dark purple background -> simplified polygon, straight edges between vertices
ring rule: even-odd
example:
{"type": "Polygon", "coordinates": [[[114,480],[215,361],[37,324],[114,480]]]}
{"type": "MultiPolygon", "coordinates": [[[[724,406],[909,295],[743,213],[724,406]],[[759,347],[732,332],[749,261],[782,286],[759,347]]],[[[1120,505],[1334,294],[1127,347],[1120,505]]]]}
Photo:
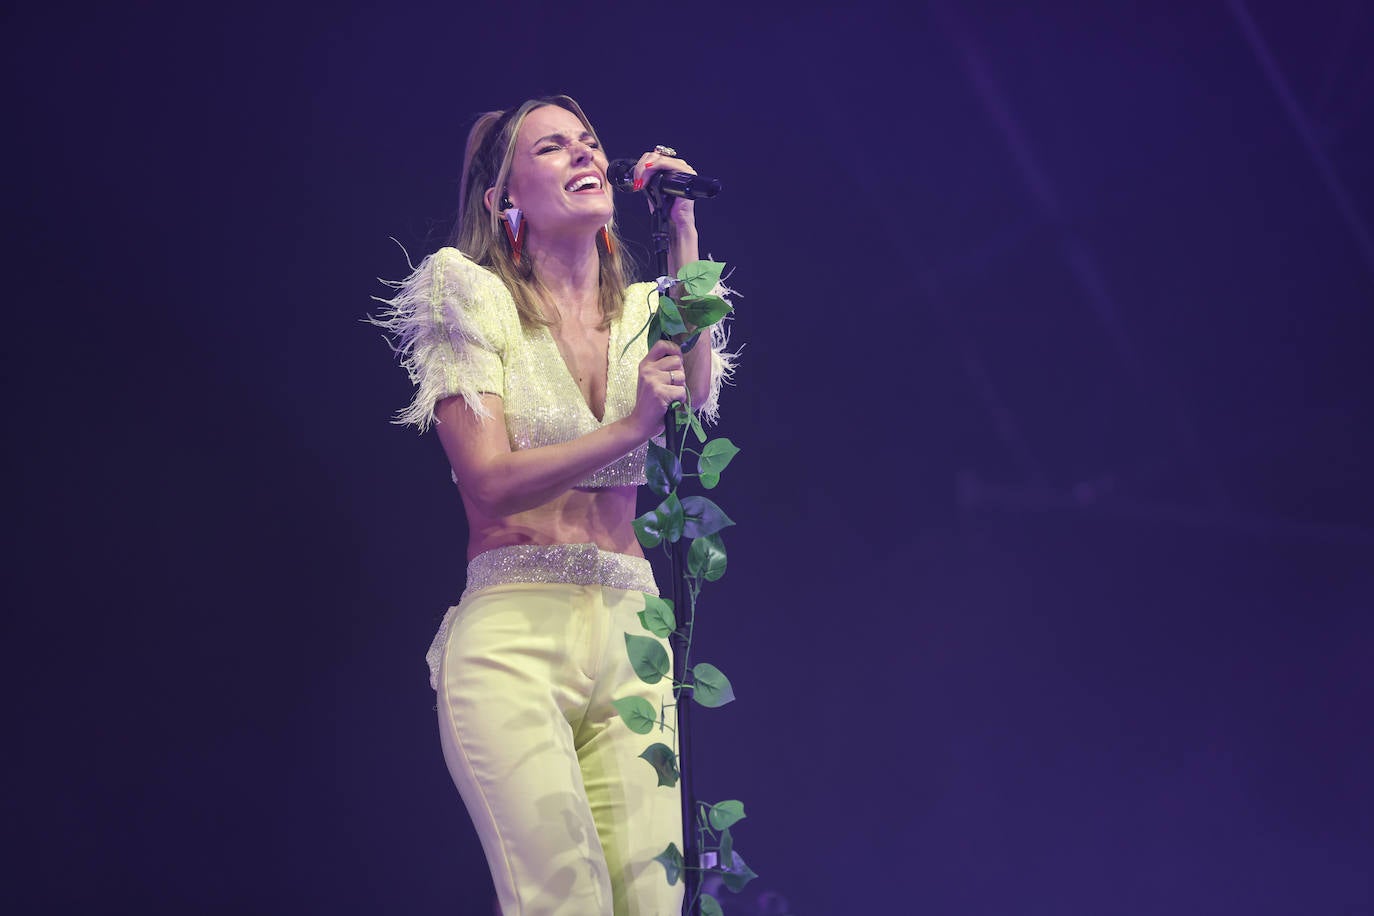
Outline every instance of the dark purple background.
{"type": "MultiPolygon", "coordinates": [[[[561,90],[583,102],[615,157],[667,142],[728,190],[699,211],[706,251],[734,266],[744,361],[721,428],[744,448],[717,493],[732,517],[730,575],[705,595],[699,646],[734,679],[738,703],[698,717],[700,789],[747,803],[737,840],[757,872],[801,914],[1352,914],[1373,912],[1374,504],[1370,347],[1374,310],[1374,10],[1367,1],[1152,4],[920,4],[913,10],[701,7],[498,4],[230,6],[221,15],[158,2],[8,12],[8,334],[10,571],[3,632],[8,912],[484,913],[490,886],[479,848],[442,763],[422,658],[437,618],[461,591],[464,526],[437,442],[386,423],[409,389],[376,330],[361,324],[378,278],[406,272],[394,235],[417,257],[442,243],[454,212],[463,139],[474,112],[561,90]],[[654,45],[673,16],[715,24],[654,45]]],[[[634,199],[621,201],[631,235],[645,227],[634,199]]]]}

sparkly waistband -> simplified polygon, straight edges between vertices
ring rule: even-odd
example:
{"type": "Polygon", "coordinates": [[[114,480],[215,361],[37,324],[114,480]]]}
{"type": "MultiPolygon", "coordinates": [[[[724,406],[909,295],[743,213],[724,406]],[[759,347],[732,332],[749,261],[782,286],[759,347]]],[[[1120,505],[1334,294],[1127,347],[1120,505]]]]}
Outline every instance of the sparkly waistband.
{"type": "Polygon", "coordinates": [[[558,544],[554,545],[512,545],[483,552],[469,561],[464,598],[481,589],[497,585],[520,583],[555,583],[577,585],[598,585],[659,595],[650,564],[646,559],[602,550],[591,544],[558,544]]]}

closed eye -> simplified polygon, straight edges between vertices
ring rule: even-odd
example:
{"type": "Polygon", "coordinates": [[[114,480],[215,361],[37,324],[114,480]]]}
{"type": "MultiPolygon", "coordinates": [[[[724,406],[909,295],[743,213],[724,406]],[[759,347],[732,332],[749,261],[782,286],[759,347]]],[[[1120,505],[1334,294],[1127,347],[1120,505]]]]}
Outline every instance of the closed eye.
{"type": "MultiPolygon", "coordinates": [[[[539,155],[560,150],[569,145],[571,141],[565,135],[553,135],[536,141],[535,154],[539,155]]],[[[587,147],[594,150],[600,150],[601,146],[598,140],[585,132],[579,139],[587,147]]]]}

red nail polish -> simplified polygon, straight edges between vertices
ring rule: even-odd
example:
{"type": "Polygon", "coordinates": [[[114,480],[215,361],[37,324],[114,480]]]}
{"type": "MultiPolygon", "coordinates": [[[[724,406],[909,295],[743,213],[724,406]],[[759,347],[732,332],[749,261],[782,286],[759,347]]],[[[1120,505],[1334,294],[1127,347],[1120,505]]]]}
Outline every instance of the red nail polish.
{"type": "Polygon", "coordinates": [[[644,182],[642,178],[636,178],[633,183],[632,190],[637,192],[637,191],[641,190],[644,182]]]}

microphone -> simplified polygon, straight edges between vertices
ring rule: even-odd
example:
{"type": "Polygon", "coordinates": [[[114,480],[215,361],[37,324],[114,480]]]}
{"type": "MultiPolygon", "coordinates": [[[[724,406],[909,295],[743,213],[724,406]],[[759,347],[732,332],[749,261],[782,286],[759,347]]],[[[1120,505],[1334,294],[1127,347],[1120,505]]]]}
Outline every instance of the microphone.
{"type": "MultiPolygon", "coordinates": [[[[647,186],[666,196],[686,198],[692,200],[714,198],[722,188],[719,180],[679,171],[654,171],[647,186]]],[[[609,163],[606,177],[618,191],[633,192],[633,172],[638,160],[616,159],[609,163]]]]}

